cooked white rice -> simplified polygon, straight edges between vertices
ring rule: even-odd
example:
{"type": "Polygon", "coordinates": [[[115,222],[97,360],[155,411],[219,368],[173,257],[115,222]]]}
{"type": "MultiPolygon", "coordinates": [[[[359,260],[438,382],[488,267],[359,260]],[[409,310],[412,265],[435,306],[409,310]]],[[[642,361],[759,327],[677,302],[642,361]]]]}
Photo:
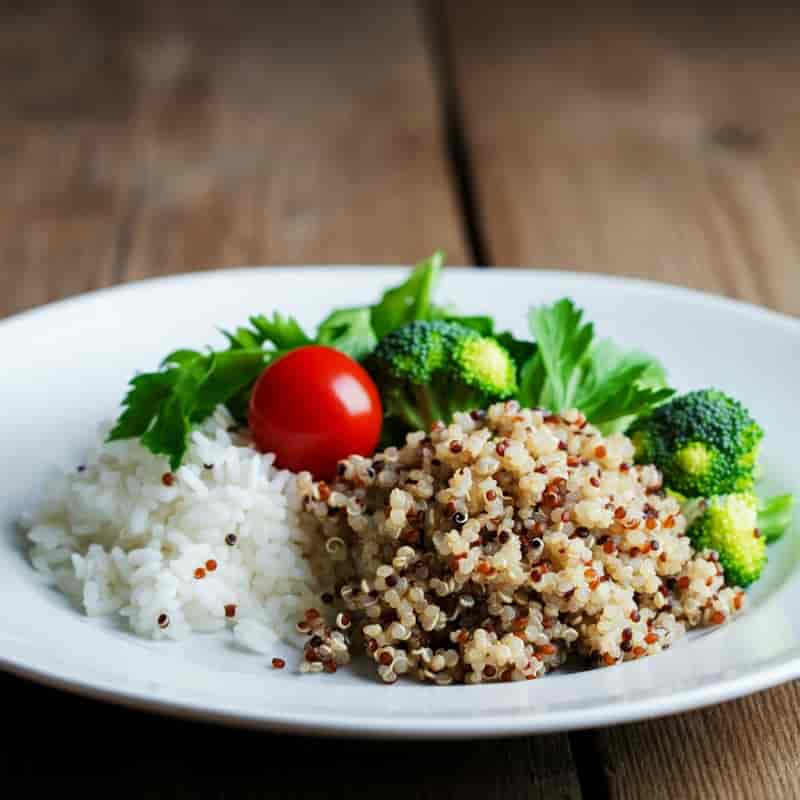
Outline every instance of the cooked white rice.
{"type": "Polygon", "coordinates": [[[318,562],[314,539],[299,526],[289,498],[295,486],[293,474],[273,468],[273,456],[257,453],[243,436],[231,430],[233,421],[222,407],[193,435],[184,463],[173,475],[165,459],[150,454],[136,439],[105,443],[109,425],[102,425],[85,463],[50,487],[44,502],[28,519],[32,563],[82,606],[88,616],[120,615],[136,633],[149,637],[179,639],[194,631],[216,631],[231,626],[239,643],[265,653],[278,637],[288,641],[297,635],[293,624],[318,597],[312,562],[318,562]]]}

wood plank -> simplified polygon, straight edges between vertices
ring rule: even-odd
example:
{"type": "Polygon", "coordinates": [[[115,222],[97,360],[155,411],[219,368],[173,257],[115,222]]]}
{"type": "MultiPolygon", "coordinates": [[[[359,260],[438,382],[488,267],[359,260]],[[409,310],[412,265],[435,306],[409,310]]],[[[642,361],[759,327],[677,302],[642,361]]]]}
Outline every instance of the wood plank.
{"type": "Polygon", "coordinates": [[[797,725],[797,711],[800,707],[800,683],[793,683],[746,698],[688,714],[679,715],[648,723],[630,725],[596,732],[598,763],[609,777],[612,797],[622,800],[674,800],[678,797],[688,800],[776,800],[800,797],[800,732],[797,725]]]}
{"type": "MultiPolygon", "coordinates": [[[[409,263],[442,246],[456,262],[470,261],[450,179],[431,55],[415,3],[376,4],[368,2],[265,4],[244,1],[209,6],[187,2],[21,6],[0,17],[0,64],[4,69],[4,118],[0,137],[0,315],[117,281],[219,265],[320,262],[409,263]]],[[[77,698],[0,674],[5,723],[0,727],[0,773],[10,775],[114,775],[119,796],[154,797],[327,797],[347,786],[348,795],[393,798],[417,791],[421,796],[517,800],[581,797],[569,744],[565,735],[470,745],[321,741],[250,733],[156,717],[77,698]]]]}
{"type": "Polygon", "coordinates": [[[180,0],[168,3],[56,5],[6,11],[0,33],[0,63],[8,77],[0,139],[0,209],[0,292],[5,312],[123,279],[222,265],[349,262],[412,263],[442,246],[456,263],[468,260],[449,176],[433,74],[415,4],[401,1],[380,9],[367,2],[285,4],[267,12],[259,2],[200,5],[180,0]]]}
{"type": "Polygon", "coordinates": [[[800,196],[797,165],[800,152],[800,53],[796,46],[800,17],[776,3],[735,10],[723,4],[643,4],[639,13],[623,2],[596,4],[484,3],[474,0],[446,4],[448,25],[485,235],[494,263],[559,267],[646,277],[727,293],[800,313],[800,238],[796,230],[800,196]]]}
{"type": "MultiPolygon", "coordinates": [[[[658,279],[733,295],[795,313],[800,312],[800,242],[796,231],[800,198],[800,53],[796,47],[800,19],[776,4],[749,8],[652,4],[639,14],[622,5],[453,2],[444,5],[451,64],[465,122],[465,135],[486,247],[494,263],[554,266],[658,279]]],[[[613,798],[793,798],[800,795],[796,718],[800,705],[798,682],[750,698],[703,711],[589,734],[596,761],[579,745],[579,769],[599,792],[604,782],[613,798]]],[[[580,734],[572,743],[582,745],[588,735],[580,734]]]]}

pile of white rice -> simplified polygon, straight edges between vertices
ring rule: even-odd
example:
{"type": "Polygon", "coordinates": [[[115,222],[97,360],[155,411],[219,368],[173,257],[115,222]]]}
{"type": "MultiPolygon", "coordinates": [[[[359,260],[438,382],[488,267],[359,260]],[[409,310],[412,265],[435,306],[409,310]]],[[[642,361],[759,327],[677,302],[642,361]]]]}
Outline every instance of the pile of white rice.
{"type": "Polygon", "coordinates": [[[295,483],[293,474],[273,468],[273,456],[258,453],[236,429],[230,415],[222,408],[191,436],[191,444],[181,467],[172,474],[165,459],[150,454],[136,439],[107,443],[108,424],[101,427],[86,462],[51,486],[43,503],[26,522],[33,564],[80,604],[89,616],[120,614],[134,632],[147,637],[179,639],[194,631],[215,631],[231,626],[239,643],[266,653],[279,637],[290,642],[296,636],[295,623],[305,609],[317,603],[320,574],[311,569],[324,569],[316,538],[303,531],[291,506],[295,483]]]}

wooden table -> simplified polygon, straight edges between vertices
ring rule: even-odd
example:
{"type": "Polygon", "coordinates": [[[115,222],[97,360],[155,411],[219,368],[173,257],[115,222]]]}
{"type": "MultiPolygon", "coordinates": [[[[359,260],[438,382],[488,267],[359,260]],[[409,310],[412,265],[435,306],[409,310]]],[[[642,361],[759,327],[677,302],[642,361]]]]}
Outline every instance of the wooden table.
{"type": "MultiPolygon", "coordinates": [[[[0,26],[3,101],[0,139],[0,315],[98,287],[165,273],[243,264],[410,263],[442,246],[453,263],[553,266],[654,278],[733,295],[793,313],[800,312],[800,22],[780,5],[651,4],[641,12],[620,3],[497,3],[457,0],[429,5],[410,2],[197,3],[101,3],[4,6],[0,26]]],[[[505,741],[431,745],[335,742],[247,733],[151,716],[76,698],[3,675],[0,769],[4,775],[103,774],[122,776],[120,796],[221,798],[419,795],[432,798],[794,798],[800,796],[800,694],[797,682],[716,708],[612,729],[505,741]]]]}

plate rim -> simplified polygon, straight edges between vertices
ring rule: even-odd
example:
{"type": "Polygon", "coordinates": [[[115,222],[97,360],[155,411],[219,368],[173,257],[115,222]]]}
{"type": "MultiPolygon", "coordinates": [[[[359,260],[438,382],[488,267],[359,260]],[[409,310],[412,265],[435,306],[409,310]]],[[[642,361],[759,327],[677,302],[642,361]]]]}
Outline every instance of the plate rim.
{"type": "MultiPolygon", "coordinates": [[[[93,300],[165,286],[202,280],[212,281],[259,273],[290,273],[343,271],[357,274],[369,270],[371,275],[383,274],[387,279],[409,270],[409,265],[356,263],[338,264],[316,264],[303,265],[245,265],[228,268],[214,267],[136,279],[79,293],[20,311],[0,319],[0,328],[21,323],[53,310],[68,309],[93,300]]],[[[502,275],[513,280],[530,278],[579,280],[611,285],[630,285],[652,293],[667,293],[675,297],[696,302],[711,303],[717,307],[742,311],[785,326],[800,329],[800,318],[748,301],[690,287],[644,278],[558,268],[541,268],[530,266],[507,266],[487,267],[463,265],[444,266],[441,279],[452,273],[474,276],[479,275],[502,275]]]]}
{"type": "MultiPolygon", "coordinates": [[[[540,716],[497,714],[470,717],[468,726],[464,727],[464,719],[450,716],[427,717],[423,728],[416,719],[403,720],[388,716],[365,719],[320,718],[309,712],[277,714],[225,708],[211,704],[200,705],[197,701],[155,698],[140,691],[116,688],[103,680],[91,682],[68,678],[20,663],[12,658],[0,655],[0,669],[38,684],[95,700],[159,715],[206,722],[233,727],[285,734],[327,737],[343,736],[354,739],[378,738],[385,741],[412,738],[421,740],[495,738],[550,734],[650,720],[716,705],[771,688],[800,676],[800,653],[767,669],[756,670],[706,686],[688,689],[651,700],[638,700],[604,704],[588,710],[551,711],[540,716]]],[[[391,691],[391,687],[376,685],[375,690],[391,691]]]]}
{"type": "MultiPolygon", "coordinates": [[[[530,735],[614,725],[654,718],[714,705],[763,690],[800,676],[800,651],[770,666],[754,668],[744,673],[703,686],[689,688],[651,699],[611,702],[586,710],[549,711],[544,714],[511,715],[506,712],[473,717],[465,728],[463,719],[450,716],[429,717],[422,726],[419,719],[384,716],[368,720],[331,715],[326,719],[307,713],[252,711],[186,698],[148,696],[145,691],[121,687],[101,678],[84,680],[66,675],[56,667],[49,670],[25,663],[22,659],[0,654],[0,668],[22,678],[74,694],[149,712],[228,725],[300,735],[328,736],[437,739],[455,739],[530,735]]],[[[409,269],[400,265],[316,264],[312,265],[256,266],[206,269],[141,279],[93,290],[31,308],[0,319],[0,336],[20,324],[27,324],[46,314],[77,308],[84,304],[191,282],[235,281],[239,276],[295,274],[317,271],[378,275],[388,280],[409,269]]],[[[800,334],[800,319],[748,302],[678,285],[648,279],[560,269],[452,266],[444,268],[443,279],[452,273],[527,281],[562,281],[624,287],[681,300],[713,306],[800,334]]]]}

